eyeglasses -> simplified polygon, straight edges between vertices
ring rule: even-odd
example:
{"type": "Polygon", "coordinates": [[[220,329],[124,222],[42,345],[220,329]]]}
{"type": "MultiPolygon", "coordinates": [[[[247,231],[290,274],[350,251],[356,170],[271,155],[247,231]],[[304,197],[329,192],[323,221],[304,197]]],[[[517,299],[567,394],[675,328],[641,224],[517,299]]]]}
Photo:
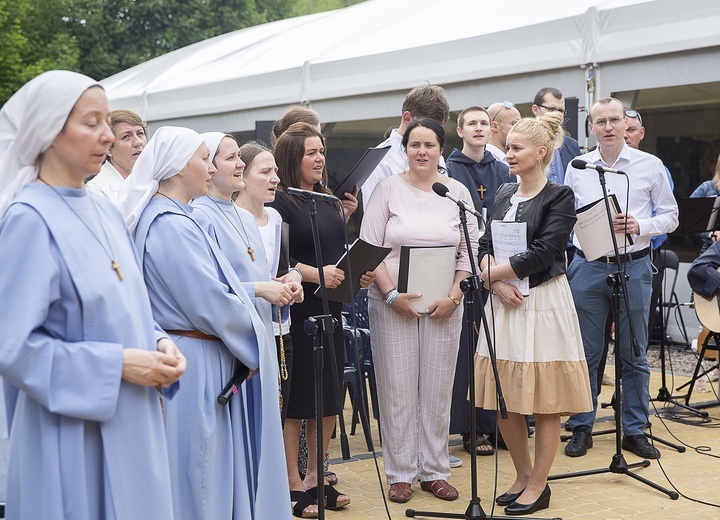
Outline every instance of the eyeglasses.
{"type": "Polygon", "coordinates": [[[614,117],[608,120],[606,119],[599,119],[591,123],[600,127],[604,127],[606,126],[608,122],[613,126],[618,126],[624,122],[624,118],[614,117]]]}
{"type": "Polygon", "coordinates": [[[562,113],[563,115],[567,114],[567,110],[554,107],[550,107],[542,104],[540,104],[536,106],[538,106],[545,109],[550,112],[555,112],[562,113]]]}
{"type": "MultiPolygon", "coordinates": [[[[515,104],[511,102],[507,101],[503,101],[502,103],[503,107],[510,109],[515,108],[515,104]]],[[[499,114],[502,109],[502,107],[501,107],[490,120],[491,124],[494,121],[499,114]]]]}
{"type": "Polygon", "coordinates": [[[626,116],[632,118],[636,118],[639,122],[641,127],[643,125],[642,118],[639,113],[636,110],[632,109],[627,109],[626,108],[625,113],[626,116]]]}

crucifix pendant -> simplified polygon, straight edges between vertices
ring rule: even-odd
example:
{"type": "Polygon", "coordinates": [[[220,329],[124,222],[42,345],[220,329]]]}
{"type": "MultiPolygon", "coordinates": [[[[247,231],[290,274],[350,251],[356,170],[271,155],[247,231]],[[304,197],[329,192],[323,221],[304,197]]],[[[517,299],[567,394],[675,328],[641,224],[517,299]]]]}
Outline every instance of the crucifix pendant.
{"type": "Polygon", "coordinates": [[[119,281],[123,281],[123,277],[120,264],[118,263],[114,260],[112,260],[111,263],[111,267],[116,273],[118,277],[119,281]]]}
{"type": "Polygon", "coordinates": [[[255,261],[255,253],[252,247],[248,246],[247,248],[247,252],[250,256],[252,261],[255,261]]]}
{"type": "Polygon", "coordinates": [[[477,191],[478,191],[480,195],[480,199],[483,200],[484,198],[484,194],[487,190],[481,183],[480,186],[477,191]]]}

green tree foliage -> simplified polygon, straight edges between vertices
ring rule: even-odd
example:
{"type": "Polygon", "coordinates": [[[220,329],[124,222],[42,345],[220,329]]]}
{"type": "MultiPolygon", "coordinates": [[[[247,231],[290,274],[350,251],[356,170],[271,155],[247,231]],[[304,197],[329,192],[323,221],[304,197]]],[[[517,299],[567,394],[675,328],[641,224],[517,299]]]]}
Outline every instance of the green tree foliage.
{"type": "Polygon", "coordinates": [[[43,71],[58,68],[78,71],[96,79],[101,79],[168,52],[222,34],[251,26],[294,16],[335,9],[358,3],[363,0],[0,0],[0,106],[23,84],[43,71]]]}
{"type": "Polygon", "coordinates": [[[62,0],[0,0],[0,106],[4,103],[17,89],[30,79],[47,70],[54,69],[77,70],[80,52],[77,43],[71,34],[66,31],[63,15],[62,0]]]}

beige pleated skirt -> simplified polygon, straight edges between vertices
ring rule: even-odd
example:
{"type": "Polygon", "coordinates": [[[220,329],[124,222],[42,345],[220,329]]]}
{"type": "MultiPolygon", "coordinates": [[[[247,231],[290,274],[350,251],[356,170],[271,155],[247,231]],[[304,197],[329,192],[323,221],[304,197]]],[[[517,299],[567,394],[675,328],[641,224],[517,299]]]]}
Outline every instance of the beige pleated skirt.
{"type": "MultiPolygon", "coordinates": [[[[491,339],[495,347],[499,379],[508,411],[523,414],[554,414],[569,415],[593,410],[588,372],[577,315],[566,275],[560,275],[537,287],[532,288],[520,307],[504,306],[496,295],[489,299],[485,307],[491,339]]],[[[497,409],[496,386],[489,357],[488,345],[482,327],[475,359],[476,391],[476,406],[487,409],[497,409]]]]}

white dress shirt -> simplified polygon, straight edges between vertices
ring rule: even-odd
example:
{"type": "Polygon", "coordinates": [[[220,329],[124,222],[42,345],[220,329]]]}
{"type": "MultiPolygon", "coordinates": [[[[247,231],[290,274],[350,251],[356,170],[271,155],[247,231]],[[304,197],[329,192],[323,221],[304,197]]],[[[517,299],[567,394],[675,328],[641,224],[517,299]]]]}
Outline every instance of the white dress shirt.
{"type": "MultiPolygon", "coordinates": [[[[650,246],[650,237],[672,232],[678,225],[678,208],[667,178],[663,164],[657,157],[642,151],[631,148],[624,144],[614,164],[609,165],[604,162],[598,150],[577,157],[589,163],[619,169],[628,175],[605,173],[608,194],[615,194],[622,212],[630,214],[639,224],[640,235],[632,235],[634,243],[623,249],[623,244],[618,244],[621,253],[640,251],[650,246]]],[[[579,170],[568,165],[564,182],[574,190],[576,210],[602,198],[602,191],[597,172],[589,169],[579,170]]],[[[573,242],[576,247],[583,249],[575,235],[573,242]]]]}
{"type": "Polygon", "coordinates": [[[487,151],[488,151],[500,162],[506,165],[508,165],[505,151],[504,151],[497,147],[489,143],[487,143],[485,147],[487,151]]]}

